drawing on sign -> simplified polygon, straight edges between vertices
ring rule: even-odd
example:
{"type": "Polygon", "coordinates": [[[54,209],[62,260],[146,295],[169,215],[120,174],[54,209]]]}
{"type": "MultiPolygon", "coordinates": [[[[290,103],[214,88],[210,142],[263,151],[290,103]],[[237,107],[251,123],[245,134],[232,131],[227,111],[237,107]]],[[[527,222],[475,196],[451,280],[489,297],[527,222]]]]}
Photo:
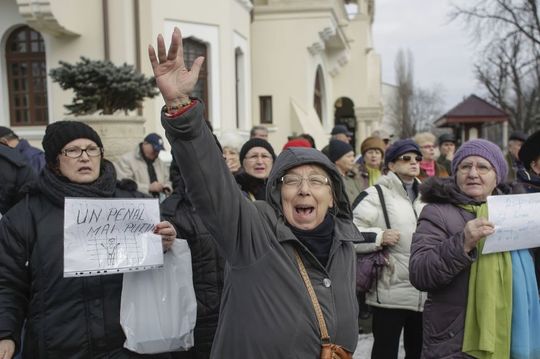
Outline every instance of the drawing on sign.
{"type": "Polygon", "coordinates": [[[140,199],[124,200],[66,199],[65,209],[64,252],[64,272],[66,276],[75,275],[84,275],[107,274],[129,270],[139,270],[161,265],[163,259],[161,249],[161,238],[153,233],[154,224],[159,222],[159,208],[156,200],[140,199]]]}

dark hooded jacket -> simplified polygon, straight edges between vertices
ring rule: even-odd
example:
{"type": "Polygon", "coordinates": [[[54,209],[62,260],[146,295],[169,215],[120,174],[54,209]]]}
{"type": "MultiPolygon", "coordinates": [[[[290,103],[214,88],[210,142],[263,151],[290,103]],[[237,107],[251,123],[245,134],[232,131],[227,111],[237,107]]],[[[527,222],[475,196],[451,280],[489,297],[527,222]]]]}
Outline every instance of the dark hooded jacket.
{"type": "MultiPolygon", "coordinates": [[[[42,171],[36,187],[29,188],[30,193],[6,214],[0,223],[0,339],[14,339],[18,352],[23,323],[26,319],[23,358],[55,359],[60,358],[80,359],[95,358],[103,359],[152,358],[168,358],[169,355],[143,356],[130,352],[123,348],[125,337],[120,324],[120,302],[122,287],[122,274],[115,275],[69,278],[63,278],[63,243],[64,197],[69,195],[59,179],[54,187],[45,178],[50,171],[46,168],[42,171]]],[[[125,190],[117,186],[112,164],[107,163],[107,177],[93,194],[83,189],[80,194],[86,193],[93,197],[123,198],[146,197],[142,193],[125,190]]],[[[78,185],[80,189],[86,185],[78,185]]]]}
{"type": "Polygon", "coordinates": [[[459,191],[453,177],[445,178],[433,177],[426,181],[420,188],[423,201],[427,203],[420,215],[417,228],[412,240],[409,270],[411,283],[419,290],[428,292],[428,297],[424,305],[423,320],[424,333],[423,337],[422,358],[426,359],[457,358],[472,358],[461,351],[463,341],[465,314],[467,302],[470,267],[477,254],[475,249],[466,255],[464,248],[464,237],[463,230],[467,222],[476,218],[473,214],[458,206],[460,204],[480,204],[459,191]]]}
{"type": "Polygon", "coordinates": [[[199,103],[177,118],[169,119],[162,115],[162,123],[185,181],[191,201],[215,240],[227,263],[220,318],[212,350],[211,358],[284,358],[319,359],[321,344],[320,333],[315,313],[294,257],[294,249],[299,251],[321,305],[331,340],[351,352],[356,348],[358,334],[357,315],[358,311],[355,290],[355,255],[352,242],[361,241],[361,236],[352,222],[352,214],[337,170],[322,153],[312,149],[290,148],[283,152],[275,162],[268,181],[266,202],[258,201],[252,202],[243,196],[217,148],[210,132],[203,123],[203,105],[199,103]],[[316,164],[324,168],[331,178],[335,195],[335,212],[333,237],[327,266],[323,266],[316,258],[294,235],[284,220],[281,207],[279,178],[289,169],[307,163],[316,164]]]}

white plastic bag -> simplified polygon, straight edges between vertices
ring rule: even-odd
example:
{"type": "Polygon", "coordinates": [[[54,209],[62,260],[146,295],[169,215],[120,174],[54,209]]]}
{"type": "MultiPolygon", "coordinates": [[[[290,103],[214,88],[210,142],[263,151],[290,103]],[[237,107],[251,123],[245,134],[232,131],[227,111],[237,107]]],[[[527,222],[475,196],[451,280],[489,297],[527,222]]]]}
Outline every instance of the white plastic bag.
{"type": "Polygon", "coordinates": [[[120,323],[126,336],[124,347],[132,351],[142,354],[152,354],[165,352],[187,350],[193,346],[194,342],[193,330],[195,326],[197,308],[192,279],[191,254],[186,240],[176,239],[171,249],[164,256],[164,264],[163,268],[124,274],[121,301],[120,323]]]}

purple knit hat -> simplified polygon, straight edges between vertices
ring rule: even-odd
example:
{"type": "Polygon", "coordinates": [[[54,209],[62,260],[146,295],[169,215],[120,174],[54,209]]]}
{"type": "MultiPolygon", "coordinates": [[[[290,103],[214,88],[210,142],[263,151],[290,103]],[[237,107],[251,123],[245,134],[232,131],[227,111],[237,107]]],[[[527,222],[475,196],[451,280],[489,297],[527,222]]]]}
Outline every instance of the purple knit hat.
{"type": "Polygon", "coordinates": [[[457,173],[457,167],[464,159],[470,156],[478,156],[487,160],[493,167],[497,176],[497,184],[499,184],[505,180],[508,172],[508,167],[503,154],[499,147],[495,144],[489,141],[481,139],[474,139],[466,142],[457,150],[452,161],[452,173],[457,173]]]}

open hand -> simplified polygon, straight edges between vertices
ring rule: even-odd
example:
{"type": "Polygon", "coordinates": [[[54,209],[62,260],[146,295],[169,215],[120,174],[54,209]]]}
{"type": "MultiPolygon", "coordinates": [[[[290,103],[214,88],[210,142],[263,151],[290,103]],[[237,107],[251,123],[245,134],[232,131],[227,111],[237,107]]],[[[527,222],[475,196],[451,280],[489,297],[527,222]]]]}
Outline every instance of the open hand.
{"type": "Polygon", "coordinates": [[[157,84],[167,106],[178,106],[188,99],[197,81],[204,57],[199,57],[193,61],[191,70],[187,69],[184,62],[183,55],[182,34],[176,26],[172,34],[171,43],[167,53],[163,35],[159,34],[157,40],[157,56],[154,48],[150,44],[148,49],[149,57],[157,84]]]}

